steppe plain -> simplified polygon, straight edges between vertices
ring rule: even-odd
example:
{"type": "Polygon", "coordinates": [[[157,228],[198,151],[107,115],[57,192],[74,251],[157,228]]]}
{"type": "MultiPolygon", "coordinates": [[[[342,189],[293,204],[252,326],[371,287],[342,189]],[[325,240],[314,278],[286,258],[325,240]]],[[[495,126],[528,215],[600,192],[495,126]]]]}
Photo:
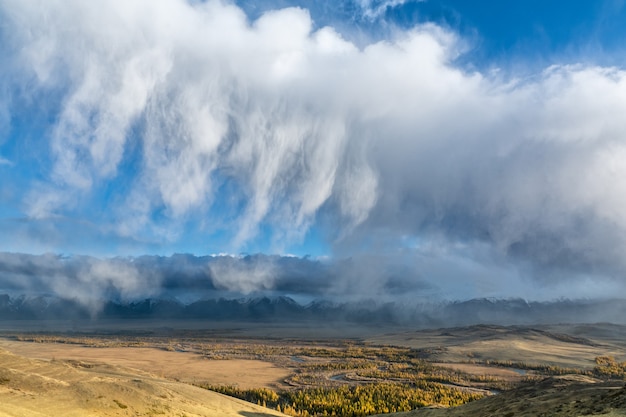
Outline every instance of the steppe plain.
{"type": "MultiPolygon", "coordinates": [[[[211,391],[208,387],[236,395],[264,388],[273,392],[294,392],[319,388],[336,389],[382,384],[414,384],[420,380],[429,382],[423,389],[440,389],[450,396],[474,400],[467,404],[449,408],[436,401],[423,403],[418,410],[398,414],[404,416],[452,416],[609,415],[626,415],[626,392],[624,375],[599,372],[598,358],[611,358],[618,366],[626,361],[626,327],[606,323],[573,325],[513,326],[477,326],[424,330],[376,327],[311,326],[304,324],[215,323],[199,322],[176,326],[138,322],[113,327],[114,323],[82,326],[37,328],[11,323],[0,330],[0,416],[138,416],[142,415],[195,416],[256,416],[285,415],[278,411],[211,391]]],[[[293,416],[296,408],[283,411],[293,416]]]]}

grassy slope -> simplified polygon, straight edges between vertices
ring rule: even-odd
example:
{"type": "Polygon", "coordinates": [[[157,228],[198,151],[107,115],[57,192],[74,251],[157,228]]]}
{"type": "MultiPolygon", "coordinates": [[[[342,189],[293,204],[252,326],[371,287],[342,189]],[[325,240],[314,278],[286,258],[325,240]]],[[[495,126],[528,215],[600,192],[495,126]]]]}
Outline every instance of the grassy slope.
{"type": "Polygon", "coordinates": [[[548,378],[540,382],[526,385],[515,390],[506,392],[455,408],[445,409],[424,409],[403,413],[392,414],[396,417],[456,417],[465,416],[500,417],[561,416],[565,417],[593,415],[614,416],[626,416],[626,387],[623,382],[601,382],[578,376],[565,376],[548,378]]]}
{"type": "Polygon", "coordinates": [[[47,361],[28,359],[0,350],[0,416],[28,417],[49,416],[121,416],[154,415],[181,416],[266,417],[283,414],[248,403],[192,386],[159,378],[144,372],[107,365],[91,364],[74,361],[47,361]]]}

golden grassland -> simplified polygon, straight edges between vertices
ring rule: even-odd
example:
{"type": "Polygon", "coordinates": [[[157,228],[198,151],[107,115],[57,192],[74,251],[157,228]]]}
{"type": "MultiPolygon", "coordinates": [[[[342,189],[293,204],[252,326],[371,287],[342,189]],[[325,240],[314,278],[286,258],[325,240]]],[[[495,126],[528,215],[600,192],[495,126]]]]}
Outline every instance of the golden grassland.
{"type": "Polygon", "coordinates": [[[281,413],[184,383],[177,382],[145,372],[101,363],[59,360],[39,360],[26,358],[0,349],[0,416],[25,417],[59,417],[158,416],[193,417],[258,417],[281,416],[281,413]]]}
{"type": "Polygon", "coordinates": [[[393,414],[394,417],[467,417],[471,416],[494,417],[562,417],[601,415],[605,417],[611,417],[626,416],[626,387],[623,381],[610,380],[605,381],[577,375],[568,375],[545,378],[539,381],[525,383],[513,390],[508,391],[457,407],[444,409],[438,408],[423,408],[401,413],[393,414]]]}
{"type": "MultiPolygon", "coordinates": [[[[588,338],[579,330],[571,335],[562,330],[488,326],[404,332],[346,340],[336,339],[311,340],[286,334],[276,338],[231,337],[198,330],[163,334],[98,334],[6,333],[0,341],[0,347],[26,357],[56,363],[80,363],[82,368],[105,364],[169,381],[183,382],[242,399],[291,416],[360,416],[423,409],[423,413],[435,412],[427,407],[454,407],[468,403],[484,403],[483,397],[499,397],[519,387],[538,385],[547,377],[573,375],[593,381],[626,381],[626,367],[624,343],[620,337],[598,337],[609,332],[588,331],[588,338]],[[529,346],[533,347],[536,356],[528,356],[529,346]]],[[[118,396],[109,401],[118,413],[130,412],[140,406],[118,396]]],[[[0,375],[0,386],[10,386],[13,377],[0,375]]],[[[4,408],[0,404],[0,417],[4,408]]]]}

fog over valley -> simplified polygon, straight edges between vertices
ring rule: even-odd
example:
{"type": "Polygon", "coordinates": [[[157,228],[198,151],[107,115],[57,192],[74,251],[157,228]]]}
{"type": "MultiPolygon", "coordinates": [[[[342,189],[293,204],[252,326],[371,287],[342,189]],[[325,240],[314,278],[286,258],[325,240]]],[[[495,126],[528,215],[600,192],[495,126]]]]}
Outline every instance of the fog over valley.
{"type": "MultiPolygon", "coordinates": [[[[224,255],[199,257],[179,254],[170,257],[144,256],[133,258],[98,258],[85,256],[31,255],[3,253],[0,257],[0,313],[3,320],[97,320],[125,319],[294,322],[383,325],[408,325],[419,328],[440,327],[488,323],[505,325],[518,324],[605,322],[624,323],[626,315],[626,300],[622,298],[578,296],[570,299],[547,293],[530,300],[522,299],[512,291],[499,293],[497,297],[485,297],[483,291],[461,293],[458,288],[437,286],[434,280],[423,279],[393,265],[356,264],[357,260],[325,261],[306,258],[259,255],[233,256],[224,255]]],[[[447,285],[462,286],[461,282],[451,279],[447,285]]]]}

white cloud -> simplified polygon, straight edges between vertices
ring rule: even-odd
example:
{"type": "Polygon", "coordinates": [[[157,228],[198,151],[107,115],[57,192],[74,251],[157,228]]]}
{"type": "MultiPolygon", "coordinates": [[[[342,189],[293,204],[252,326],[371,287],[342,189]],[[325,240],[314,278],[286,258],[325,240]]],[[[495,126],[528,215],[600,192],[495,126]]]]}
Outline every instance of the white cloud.
{"type": "Polygon", "coordinates": [[[348,224],[357,224],[364,220],[376,200],[376,172],[367,162],[368,134],[358,139],[353,134],[371,118],[383,116],[399,85],[384,86],[391,75],[406,64],[428,71],[429,62],[406,62],[406,47],[424,46],[428,59],[442,60],[447,53],[440,41],[449,35],[432,27],[417,31],[396,45],[381,43],[361,52],[329,27],[313,32],[308,12],[295,8],[269,12],[250,25],[240,8],[216,2],[192,5],[179,0],[169,0],[157,3],[140,0],[89,6],[79,2],[52,2],[40,7],[24,1],[11,5],[16,42],[24,44],[18,60],[42,88],[55,84],[66,85],[66,97],[52,134],[51,147],[55,160],[50,191],[33,200],[30,213],[41,217],[74,204],[73,189],[86,193],[116,175],[129,141],[142,140],[143,160],[127,205],[120,208],[121,232],[132,234],[149,222],[149,212],[162,204],[171,218],[179,218],[194,210],[203,210],[211,205],[217,185],[226,177],[233,178],[240,184],[246,204],[235,239],[235,247],[256,235],[259,223],[271,220],[287,240],[302,237],[321,206],[335,197],[348,224]],[[144,127],[138,138],[129,133],[134,123],[144,127]],[[389,60],[389,68],[378,68],[382,60],[389,60]],[[363,86],[378,86],[379,92],[363,86]]]}
{"type": "Polygon", "coordinates": [[[139,270],[134,264],[134,258],[119,258],[101,259],[83,256],[64,257],[48,253],[36,256],[12,253],[0,253],[0,290],[29,295],[53,295],[77,301],[88,308],[93,315],[99,312],[104,302],[109,300],[132,301],[159,294],[162,289],[160,285],[163,278],[157,268],[139,270]]]}
{"type": "Polygon", "coordinates": [[[386,13],[388,9],[391,9],[405,4],[405,3],[426,1],[424,0],[358,0],[357,4],[358,3],[362,10],[362,13],[364,17],[371,20],[375,20],[386,13]]]}
{"type": "Polygon", "coordinates": [[[209,270],[213,283],[218,289],[236,292],[246,294],[257,291],[270,290],[275,287],[277,273],[283,271],[279,271],[272,258],[258,257],[243,259],[237,257],[221,256],[212,260],[207,266],[209,270]]]}
{"type": "MultiPolygon", "coordinates": [[[[81,193],[97,192],[103,183],[119,176],[129,176],[130,191],[117,200],[118,232],[132,236],[148,233],[174,240],[187,216],[202,216],[219,202],[234,210],[213,221],[236,225],[234,248],[256,237],[262,224],[270,224],[276,246],[302,238],[323,208],[337,245],[353,243],[365,235],[374,240],[381,230],[386,235],[443,236],[451,241],[485,241],[502,253],[545,267],[572,267],[603,275],[624,270],[626,174],[623,161],[626,156],[626,74],[622,69],[587,66],[556,66],[523,81],[462,70],[453,64],[461,49],[457,35],[429,23],[360,49],[327,27],[315,31],[307,11],[296,8],[268,12],[252,23],[237,6],[216,1],[192,4],[179,0],[86,3],[76,0],[42,2],[7,0],[0,6],[18,54],[7,57],[20,70],[20,77],[10,80],[43,96],[53,85],[63,93],[62,107],[50,133],[54,167],[42,190],[33,190],[30,212],[40,216],[71,209],[81,193]],[[134,146],[142,150],[134,172],[119,171],[126,152],[134,146]],[[164,212],[165,221],[152,221],[152,212],[164,212]],[[223,185],[234,184],[225,196],[223,185]]],[[[395,2],[363,2],[373,15],[401,3],[395,2]]]]}

